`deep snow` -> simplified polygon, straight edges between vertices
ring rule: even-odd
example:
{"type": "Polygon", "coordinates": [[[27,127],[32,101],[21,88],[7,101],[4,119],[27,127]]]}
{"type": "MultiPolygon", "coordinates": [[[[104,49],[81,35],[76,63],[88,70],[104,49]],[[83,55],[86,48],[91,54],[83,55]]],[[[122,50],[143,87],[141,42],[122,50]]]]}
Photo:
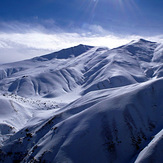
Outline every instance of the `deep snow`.
{"type": "Polygon", "coordinates": [[[28,60],[7,64],[0,65],[0,147],[0,162],[7,162],[19,161],[26,162],[76,162],[80,163],[87,162],[113,162],[117,163],[136,162],[149,162],[149,160],[155,162],[162,162],[163,158],[161,154],[163,150],[162,142],[163,112],[163,65],[162,61],[163,57],[163,48],[162,44],[141,39],[123,46],[112,49],[82,45],[66,49],[53,53],[28,60]]]}

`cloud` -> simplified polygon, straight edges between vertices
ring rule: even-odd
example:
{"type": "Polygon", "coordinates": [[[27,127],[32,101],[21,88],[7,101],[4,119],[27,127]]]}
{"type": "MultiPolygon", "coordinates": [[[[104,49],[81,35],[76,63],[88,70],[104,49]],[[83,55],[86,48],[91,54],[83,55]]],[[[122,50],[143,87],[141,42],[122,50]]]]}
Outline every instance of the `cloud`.
{"type": "MultiPolygon", "coordinates": [[[[141,36],[132,35],[128,36],[118,35],[110,33],[98,25],[86,25],[82,28],[69,32],[64,31],[58,28],[53,31],[52,28],[48,28],[52,30],[48,30],[43,26],[38,24],[37,26],[27,25],[28,24],[15,23],[14,28],[10,28],[10,24],[7,32],[6,30],[0,30],[0,59],[1,57],[0,63],[12,62],[30,58],[37,56],[46,54],[55,51],[73,46],[80,44],[83,44],[97,46],[105,46],[111,48],[117,47],[127,43],[131,41],[143,37],[141,36]]],[[[144,37],[152,41],[163,42],[163,36],[155,36],[151,37],[144,37]]],[[[48,23],[55,24],[51,20],[47,20],[48,23]]]]}

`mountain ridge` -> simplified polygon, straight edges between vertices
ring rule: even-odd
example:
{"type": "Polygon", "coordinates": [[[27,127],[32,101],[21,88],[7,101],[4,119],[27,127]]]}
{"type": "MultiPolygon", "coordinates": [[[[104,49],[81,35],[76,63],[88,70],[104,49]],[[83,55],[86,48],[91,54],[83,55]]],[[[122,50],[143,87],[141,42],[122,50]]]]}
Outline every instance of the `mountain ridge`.
{"type": "Polygon", "coordinates": [[[93,48],[93,46],[83,45],[84,44],[79,44],[79,45],[65,49],[59,50],[61,51],[51,53],[46,55],[44,55],[40,57],[33,58],[33,60],[38,60],[43,61],[47,59],[48,60],[55,59],[53,58],[60,59],[65,59],[73,57],[76,57],[81,54],[92,48],[93,48]]]}
{"type": "Polygon", "coordinates": [[[158,43],[141,39],[113,49],[81,45],[38,57],[23,61],[0,65],[0,112],[2,116],[0,116],[0,161],[5,162],[66,162],[70,163],[75,162],[111,162],[119,163],[134,162],[141,162],[146,163],[152,158],[154,162],[163,160],[161,153],[162,148],[159,144],[163,142],[162,136],[163,120],[162,100],[163,94],[163,65],[162,60],[163,46],[158,43]],[[64,54],[64,57],[58,57],[58,54],[64,54]],[[155,152],[156,147],[158,152],[155,152]]]}

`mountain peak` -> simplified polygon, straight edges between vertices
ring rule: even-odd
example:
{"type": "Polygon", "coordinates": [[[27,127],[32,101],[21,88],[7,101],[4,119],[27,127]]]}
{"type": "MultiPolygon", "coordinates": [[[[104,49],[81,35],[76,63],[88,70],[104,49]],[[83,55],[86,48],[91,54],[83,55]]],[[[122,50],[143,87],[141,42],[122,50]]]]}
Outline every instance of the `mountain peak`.
{"type": "Polygon", "coordinates": [[[72,47],[60,50],[60,51],[55,52],[45,55],[39,57],[35,57],[34,60],[37,60],[41,61],[46,60],[50,60],[54,58],[61,59],[65,59],[70,58],[74,56],[74,57],[78,56],[83,53],[91,49],[92,47],[93,49],[93,46],[83,45],[84,44],[79,44],[79,45],[72,47]]]}
{"type": "Polygon", "coordinates": [[[145,43],[157,43],[155,42],[151,42],[153,41],[146,40],[142,38],[141,37],[138,41],[138,42],[145,43]]]}
{"type": "Polygon", "coordinates": [[[148,43],[150,44],[153,43],[151,44],[155,43],[154,44],[157,42],[153,42],[142,38],[136,40],[132,40],[129,44],[126,45],[136,44],[134,43],[138,44],[136,43],[141,44],[147,43],[148,45],[148,43]]]}
{"type": "Polygon", "coordinates": [[[151,42],[147,40],[146,40],[142,38],[141,38],[137,41],[144,42],[151,42]]]}

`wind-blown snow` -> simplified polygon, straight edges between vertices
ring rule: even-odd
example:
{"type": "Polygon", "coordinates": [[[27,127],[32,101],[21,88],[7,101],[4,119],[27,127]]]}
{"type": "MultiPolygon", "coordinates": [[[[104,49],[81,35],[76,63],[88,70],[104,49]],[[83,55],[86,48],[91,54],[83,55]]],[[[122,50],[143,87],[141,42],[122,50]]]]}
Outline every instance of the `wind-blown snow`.
{"type": "Polygon", "coordinates": [[[6,162],[18,161],[27,162],[82,162],[113,162],[117,163],[136,162],[147,162],[152,159],[154,163],[163,161],[161,154],[162,149],[163,105],[162,99],[163,95],[163,67],[162,58],[163,46],[158,43],[141,39],[137,41],[133,41],[128,44],[114,49],[110,49],[103,47],[94,47],[81,45],[32,59],[13,63],[0,65],[0,90],[1,94],[0,99],[0,126],[1,142],[0,160],[6,162]]]}

